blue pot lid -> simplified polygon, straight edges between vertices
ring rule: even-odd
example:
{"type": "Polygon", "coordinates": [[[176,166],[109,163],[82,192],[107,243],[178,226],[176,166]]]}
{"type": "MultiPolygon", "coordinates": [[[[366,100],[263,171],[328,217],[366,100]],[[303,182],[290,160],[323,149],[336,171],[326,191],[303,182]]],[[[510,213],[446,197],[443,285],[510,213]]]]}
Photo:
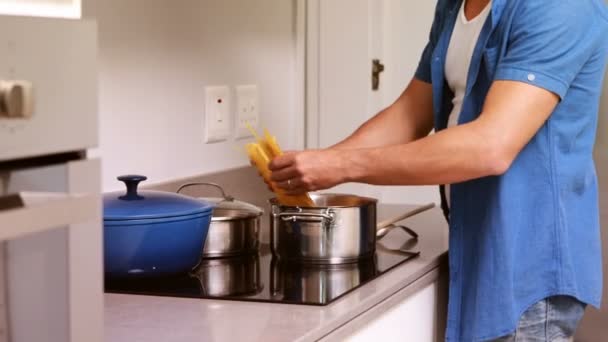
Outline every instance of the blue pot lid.
{"type": "Polygon", "coordinates": [[[202,213],[211,213],[213,209],[213,205],[207,202],[174,193],[157,191],[138,191],[138,186],[140,182],[145,181],[148,177],[136,175],[125,175],[117,178],[126,184],[127,191],[109,193],[104,195],[104,221],[155,219],[172,218],[202,213]]]}

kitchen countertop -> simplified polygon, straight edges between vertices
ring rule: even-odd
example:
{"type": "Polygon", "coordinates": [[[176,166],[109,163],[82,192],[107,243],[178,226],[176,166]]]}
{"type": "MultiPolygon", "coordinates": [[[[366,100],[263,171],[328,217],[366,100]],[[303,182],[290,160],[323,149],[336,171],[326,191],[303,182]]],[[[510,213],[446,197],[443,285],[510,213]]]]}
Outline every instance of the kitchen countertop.
{"type": "MultiPolygon", "coordinates": [[[[423,277],[429,283],[429,275],[436,277],[441,273],[436,270],[441,266],[447,265],[448,233],[447,225],[439,207],[403,221],[420,235],[418,248],[421,252],[420,257],[405,263],[348,294],[330,305],[322,307],[314,306],[181,298],[111,294],[105,294],[105,340],[114,342],[197,341],[309,341],[318,340],[397,293],[409,287],[423,286],[416,282],[423,277]]],[[[415,207],[403,205],[378,205],[379,220],[390,218],[415,207]]],[[[392,248],[400,247],[391,243],[391,234],[403,234],[399,231],[393,231],[381,241],[386,246],[392,248]]]]}

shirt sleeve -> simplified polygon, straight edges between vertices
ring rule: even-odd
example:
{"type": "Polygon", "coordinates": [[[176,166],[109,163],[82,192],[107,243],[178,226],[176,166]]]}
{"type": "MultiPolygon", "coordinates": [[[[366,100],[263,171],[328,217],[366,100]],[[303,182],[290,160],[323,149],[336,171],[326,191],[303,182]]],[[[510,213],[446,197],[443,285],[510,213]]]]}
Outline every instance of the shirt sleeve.
{"type": "Polygon", "coordinates": [[[429,36],[429,40],[422,54],[415,74],[415,78],[427,83],[432,83],[431,70],[431,65],[432,55],[438,42],[441,31],[443,17],[442,13],[446,10],[446,6],[445,1],[439,0],[437,3],[433,22],[429,36]]]}
{"type": "Polygon", "coordinates": [[[498,63],[494,80],[505,80],[518,81],[540,87],[556,94],[563,99],[575,78],[585,64],[591,57],[597,46],[597,33],[590,21],[594,18],[594,13],[589,13],[588,6],[582,6],[576,1],[531,1],[525,0],[520,2],[514,14],[506,52],[498,63]]]}

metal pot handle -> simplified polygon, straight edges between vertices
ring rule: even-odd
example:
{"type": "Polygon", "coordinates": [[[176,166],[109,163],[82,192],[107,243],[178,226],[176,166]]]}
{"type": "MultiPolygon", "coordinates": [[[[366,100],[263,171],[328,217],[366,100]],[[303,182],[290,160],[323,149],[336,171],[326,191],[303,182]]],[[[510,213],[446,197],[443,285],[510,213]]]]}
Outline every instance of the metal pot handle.
{"type": "Polygon", "coordinates": [[[391,225],[384,227],[378,229],[376,233],[377,239],[379,240],[383,238],[391,231],[395,229],[400,229],[407,233],[408,234],[414,239],[418,239],[419,236],[415,231],[408,227],[403,225],[397,225],[391,224],[391,225]]]}
{"type": "Polygon", "coordinates": [[[291,212],[276,213],[275,216],[280,218],[284,221],[291,221],[296,222],[300,218],[321,218],[325,220],[329,221],[330,225],[334,220],[333,212],[329,211],[327,214],[321,213],[305,213],[301,212],[297,213],[291,212]]]}
{"type": "Polygon", "coordinates": [[[186,188],[190,187],[199,186],[209,186],[217,188],[221,193],[222,196],[225,201],[234,202],[235,198],[229,195],[227,195],[223,188],[219,185],[214,183],[202,182],[197,182],[195,183],[188,183],[181,186],[179,188],[177,191],[178,195],[183,190],[186,188]]]}
{"type": "Polygon", "coordinates": [[[403,214],[378,223],[377,228],[378,229],[384,228],[411,217],[431,209],[435,207],[435,203],[431,203],[424,205],[416,208],[403,214]]]}

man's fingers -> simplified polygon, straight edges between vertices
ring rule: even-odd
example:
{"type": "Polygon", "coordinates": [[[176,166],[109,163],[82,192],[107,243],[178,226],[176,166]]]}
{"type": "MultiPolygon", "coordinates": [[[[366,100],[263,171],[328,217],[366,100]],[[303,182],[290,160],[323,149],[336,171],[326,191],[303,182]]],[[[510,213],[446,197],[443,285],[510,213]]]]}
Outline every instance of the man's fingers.
{"type": "Polygon", "coordinates": [[[284,190],[287,195],[299,195],[303,194],[307,192],[307,190],[303,183],[297,178],[292,178],[294,179],[289,179],[289,180],[276,183],[277,186],[283,190],[284,190]]]}
{"type": "Polygon", "coordinates": [[[294,162],[294,158],[295,154],[291,153],[287,153],[283,155],[275,158],[271,161],[269,165],[269,169],[272,171],[276,171],[291,166],[294,162]]]}
{"type": "Polygon", "coordinates": [[[298,177],[298,173],[296,169],[292,167],[287,167],[289,168],[284,168],[273,172],[271,177],[271,181],[278,183],[285,182],[294,179],[298,177]]]}

